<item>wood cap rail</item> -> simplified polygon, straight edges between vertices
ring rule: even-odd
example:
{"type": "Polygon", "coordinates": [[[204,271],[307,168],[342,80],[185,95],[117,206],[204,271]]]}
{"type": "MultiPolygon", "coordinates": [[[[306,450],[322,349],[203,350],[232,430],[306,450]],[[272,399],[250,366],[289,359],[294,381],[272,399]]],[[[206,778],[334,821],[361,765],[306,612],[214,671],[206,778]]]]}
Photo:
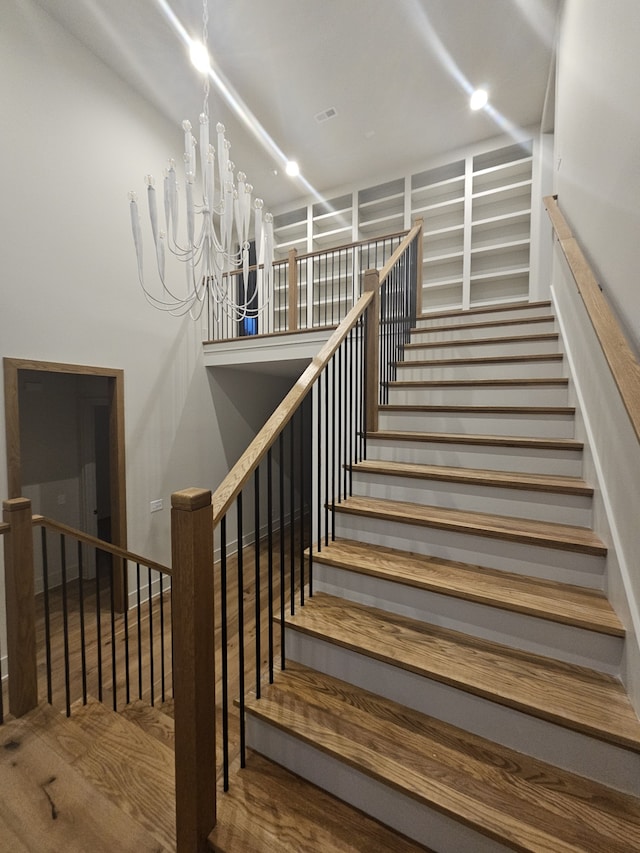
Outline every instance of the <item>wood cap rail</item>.
{"type": "Polygon", "coordinates": [[[629,344],[606,298],[601,291],[593,271],[561,211],[555,196],[544,197],[544,202],[560,246],[580,294],[638,440],[640,443],[640,365],[629,344]]]}
{"type": "Polygon", "coordinates": [[[59,533],[70,536],[76,540],[95,547],[118,558],[141,564],[146,567],[168,575],[172,575],[172,569],[168,567],[142,556],[75,529],[69,526],[38,514],[33,516],[33,526],[41,526],[59,533]]]}

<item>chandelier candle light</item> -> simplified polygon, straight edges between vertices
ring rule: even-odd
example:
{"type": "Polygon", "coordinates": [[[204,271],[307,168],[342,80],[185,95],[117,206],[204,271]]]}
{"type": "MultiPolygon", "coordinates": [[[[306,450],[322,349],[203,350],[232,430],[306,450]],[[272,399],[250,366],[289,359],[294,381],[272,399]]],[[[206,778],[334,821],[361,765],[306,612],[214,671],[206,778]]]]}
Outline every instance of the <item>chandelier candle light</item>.
{"type": "MultiPolygon", "coordinates": [[[[194,201],[196,178],[196,141],[189,120],[183,121],[185,149],[183,154],[186,204],[186,242],[178,240],[178,186],[175,161],[170,159],[164,173],[163,199],[165,228],[159,229],[155,180],[151,174],[145,177],[150,221],[162,293],[157,297],[149,291],[144,280],[142,238],[137,193],[129,192],[131,220],[140,283],[147,300],[155,307],[179,316],[189,313],[195,319],[199,319],[206,305],[211,325],[220,328],[226,318],[232,322],[241,322],[247,317],[260,317],[269,304],[272,291],[273,233],[271,213],[263,214],[263,202],[259,197],[252,203],[253,188],[241,170],[234,178],[235,165],[229,157],[230,143],[226,138],[224,124],[217,123],[217,181],[215,168],[216,150],[210,143],[208,99],[209,93],[209,67],[205,72],[203,111],[200,116],[199,142],[201,203],[194,201]],[[185,264],[187,283],[186,295],[180,296],[168,286],[165,275],[165,245],[173,256],[185,264]],[[252,210],[254,215],[253,235],[258,266],[255,287],[250,294],[249,275],[250,224],[252,210]],[[239,288],[239,276],[229,274],[241,268],[243,288],[239,288]],[[196,228],[197,217],[201,217],[201,224],[196,228]]],[[[207,43],[207,0],[203,1],[203,46],[207,43]]]]}

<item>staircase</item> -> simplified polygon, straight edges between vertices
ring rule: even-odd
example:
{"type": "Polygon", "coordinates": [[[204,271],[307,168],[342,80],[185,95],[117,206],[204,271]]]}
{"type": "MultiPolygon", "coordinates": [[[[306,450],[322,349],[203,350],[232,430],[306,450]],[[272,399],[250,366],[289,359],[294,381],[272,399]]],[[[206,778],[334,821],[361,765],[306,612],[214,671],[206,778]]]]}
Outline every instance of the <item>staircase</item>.
{"type": "MultiPolygon", "coordinates": [[[[367,459],[352,468],[353,494],[336,507],[336,540],[313,555],[314,595],[287,622],[287,669],[247,705],[247,742],[254,749],[437,853],[478,853],[508,850],[547,851],[630,851],[640,849],[640,723],[618,678],[625,631],[605,598],[607,547],[591,527],[593,485],[581,479],[582,445],[574,439],[574,419],[555,321],[548,302],[421,317],[380,414],[379,431],[367,437],[367,459]]],[[[397,850],[394,844],[369,849],[397,850]]]]}

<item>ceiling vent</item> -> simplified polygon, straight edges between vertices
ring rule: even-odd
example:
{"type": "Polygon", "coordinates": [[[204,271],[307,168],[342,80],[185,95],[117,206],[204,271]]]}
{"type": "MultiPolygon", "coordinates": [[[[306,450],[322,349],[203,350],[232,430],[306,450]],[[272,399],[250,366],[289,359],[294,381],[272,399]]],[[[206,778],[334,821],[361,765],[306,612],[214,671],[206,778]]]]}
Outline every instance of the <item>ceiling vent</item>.
{"type": "Polygon", "coordinates": [[[315,118],[318,123],[323,123],[333,118],[338,114],[335,108],[331,107],[317,114],[316,114],[315,118]]]}

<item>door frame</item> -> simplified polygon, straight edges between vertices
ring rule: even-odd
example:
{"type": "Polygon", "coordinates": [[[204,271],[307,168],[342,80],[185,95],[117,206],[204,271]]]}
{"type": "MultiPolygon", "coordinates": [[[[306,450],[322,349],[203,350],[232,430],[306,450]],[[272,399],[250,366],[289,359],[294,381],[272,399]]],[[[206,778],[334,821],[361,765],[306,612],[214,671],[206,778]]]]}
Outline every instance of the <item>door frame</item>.
{"type": "MultiPolygon", "coordinates": [[[[20,442],[19,379],[20,371],[37,371],[63,373],[85,376],[107,377],[108,381],[111,513],[112,522],[111,543],[126,551],[127,544],[124,409],[124,370],[117,369],[3,357],[7,468],[9,498],[21,497],[22,487],[22,466],[20,442]]],[[[127,606],[127,590],[124,561],[114,557],[114,593],[116,609],[121,613],[127,606]]]]}

